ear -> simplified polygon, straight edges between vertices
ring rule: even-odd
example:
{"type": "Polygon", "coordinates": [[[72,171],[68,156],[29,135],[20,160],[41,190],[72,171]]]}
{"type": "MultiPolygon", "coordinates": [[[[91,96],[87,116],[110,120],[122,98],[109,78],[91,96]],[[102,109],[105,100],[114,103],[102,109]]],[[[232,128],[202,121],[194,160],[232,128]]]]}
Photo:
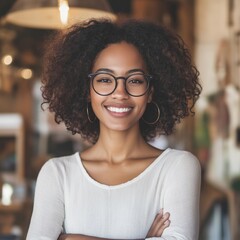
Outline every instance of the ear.
{"type": "Polygon", "coordinates": [[[151,88],[149,91],[148,97],[148,101],[146,102],[150,103],[152,100],[153,95],[154,91],[154,89],[152,85],[151,88]]]}

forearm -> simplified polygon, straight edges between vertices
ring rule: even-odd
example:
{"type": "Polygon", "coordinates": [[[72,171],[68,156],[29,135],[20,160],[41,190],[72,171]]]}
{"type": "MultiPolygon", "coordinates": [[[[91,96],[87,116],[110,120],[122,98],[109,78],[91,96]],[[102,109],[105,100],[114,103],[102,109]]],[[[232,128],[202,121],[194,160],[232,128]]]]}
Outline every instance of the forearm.
{"type": "MultiPolygon", "coordinates": [[[[170,214],[168,213],[163,214],[163,209],[161,209],[161,210],[156,216],[151,226],[146,237],[147,238],[156,237],[160,237],[162,234],[165,228],[167,228],[170,224],[170,219],[169,221],[170,214]]],[[[122,240],[120,239],[114,239],[104,238],[89,236],[78,234],[61,234],[58,239],[59,240],[122,240]]],[[[130,239],[133,240],[144,240],[145,238],[141,239],[130,239]]]]}
{"type": "MultiPolygon", "coordinates": [[[[63,234],[57,239],[60,240],[110,240],[112,239],[102,238],[96,237],[83,235],[79,234],[63,234]]],[[[144,240],[142,239],[133,239],[136,240],[144,240]]],[[[113,239],[116,240],[121,240],[119,239],[113,239]]]]}
{"type": "Polygon", "coordinates": [[[103,238],[101,238],[89,236],[78,234],[61,234],[59,238],[57,239],[60,240],[103,240],[103,238]]]}

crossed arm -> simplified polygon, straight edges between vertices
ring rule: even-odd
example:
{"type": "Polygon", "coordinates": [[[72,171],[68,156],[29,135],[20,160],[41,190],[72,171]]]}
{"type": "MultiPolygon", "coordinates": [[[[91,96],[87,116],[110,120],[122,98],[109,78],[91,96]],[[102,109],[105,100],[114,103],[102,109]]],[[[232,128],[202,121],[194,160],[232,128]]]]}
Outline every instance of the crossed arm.
{"type": "MultiPolygon", "coordinates": [[[[162,234],[165,228],[167,228],[170,224],[170,219],[169,221],[170,214],[168,213],[163,214],[162,208],[161,210],[156,216],[150,228],[146,237],[147,238],[156,237],[160,237],[162,234]]],[[[58,239],[59,240],[106,240],[106,239],[95,237],[82,235],[80,234],[61,234],[58,239]]]]}
{"type": "MultiPolygon", "coordinates": [[[[166,180],[167,187],[163,193],[164,199],[163,207],[171,213],[171,223],[170,225],[169,215],[162,219],[162,213],[157,214],[145,238],[155,237],[161,239],[187,239],[196,240],[198,237],[198,214],[200,183],[200,167],[198,162],[191,157],[187,159],[180,159],[168,172],[166,180]]],[[[28,233],[27,240],[53,239],[66,240],[101,240],[101,238],[90,236],[86,236],[78,234],[64,234],[60,235],[64,217],[64,208],[62,182],[63,176],[57,177],[56,171],[50,162],[41,172],[39,180],[37,184],[35,196],[35,207],[28,233]]]]}

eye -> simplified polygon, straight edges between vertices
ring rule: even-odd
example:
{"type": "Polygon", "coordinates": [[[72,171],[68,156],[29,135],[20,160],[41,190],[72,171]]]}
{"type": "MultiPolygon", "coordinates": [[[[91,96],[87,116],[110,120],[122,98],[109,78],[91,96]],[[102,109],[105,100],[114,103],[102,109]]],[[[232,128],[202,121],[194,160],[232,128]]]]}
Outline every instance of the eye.
{"type": "Polygon", "coordinates": [[[111,83],[112,81],[112,79],[104,77],[105,78],[101,78],[95,80],[99,83],[111,83]]]}
{"type": "Polygon", "coordinates": [[[143,80],[136,79],[132,79],[128,82],[134,84],[142,84],[143,82],[143,80]]]}
{"type": "Polygon", "coordinates": [[[140,85],[145,83],[146,81],[143,76],[132,76],[128,79],[127,83],[129,84],[136,85],[140,85]]]}
{"type": "Polygon", "coordinates": [[[94,82],[98,84],[110,84],[114,82],[114,80],[112,76],[111,75],[100,73],[102,74],[97,74],[94,78],[94,82]]]}

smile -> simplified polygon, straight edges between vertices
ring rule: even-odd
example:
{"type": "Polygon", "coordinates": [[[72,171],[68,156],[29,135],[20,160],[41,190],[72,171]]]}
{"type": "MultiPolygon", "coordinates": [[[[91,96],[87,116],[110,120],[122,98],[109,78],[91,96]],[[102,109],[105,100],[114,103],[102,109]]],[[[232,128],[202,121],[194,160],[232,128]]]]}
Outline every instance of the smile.
{"type": "Polygon", "coordinates": [[[121,113],[129,112],[131,109],[132,108],[126,108],[112,107],[107,107],[108,110],[112,112],[121,113]]]}

